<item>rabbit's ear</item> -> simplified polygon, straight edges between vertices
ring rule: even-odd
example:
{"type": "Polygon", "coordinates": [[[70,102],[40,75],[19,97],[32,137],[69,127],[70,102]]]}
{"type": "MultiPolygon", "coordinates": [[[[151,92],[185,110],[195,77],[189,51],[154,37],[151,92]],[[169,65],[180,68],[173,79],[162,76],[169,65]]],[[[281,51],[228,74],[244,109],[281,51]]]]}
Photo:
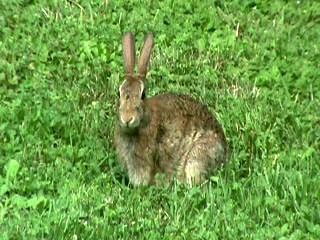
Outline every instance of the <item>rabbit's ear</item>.
{"type": "Polygon", "coordinates": [[[129,32],[130,33],[126,33],[123,38],[123,53],[125,65],[125,70],[127,75],[133,75],[134,71],[135,63],[135,41],[134,36],[133,34],[129,32]]]}
{"type": "Polygon", "coordinates": [[[138,67],[139,75],[144,78],[146,75],[148,68],[148,66],[150,59],[151,52],[154,44],[153,36],[152,33],[149,33],[144,43],[140,56],[138,67]]]}

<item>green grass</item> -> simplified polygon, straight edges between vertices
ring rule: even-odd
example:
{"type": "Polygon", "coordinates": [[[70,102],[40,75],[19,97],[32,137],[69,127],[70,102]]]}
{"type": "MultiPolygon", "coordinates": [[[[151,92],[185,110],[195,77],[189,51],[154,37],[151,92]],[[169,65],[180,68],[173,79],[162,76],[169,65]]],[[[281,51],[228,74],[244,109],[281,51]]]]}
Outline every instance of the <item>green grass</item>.
{"type": "Polygon", "coordinates": [[[271,3],[250,1],[171,1],[82,1],[0,0],[0,239],[320,239],[320,43],[320,4],[315,1],[275,1],[271,3]],[[118,87],[124,76],[122,57],[121,37],[125,31],[134,31],[139,45],[148,31],[154,32],[156,42],[149,77],[149,94],[153,95],[167,91],[190,94],[208,105],[211,111],[216,113],[224,128],[232,151],[229,166],[215,174],[206,188],[187,189],[181,186],[133,188],[127,184],[127,177],[117,162],[113,144],[113,131],[116,118],[116,107],[118,87]],[[239,23],[240,35],[235,34],[239,23]]]}

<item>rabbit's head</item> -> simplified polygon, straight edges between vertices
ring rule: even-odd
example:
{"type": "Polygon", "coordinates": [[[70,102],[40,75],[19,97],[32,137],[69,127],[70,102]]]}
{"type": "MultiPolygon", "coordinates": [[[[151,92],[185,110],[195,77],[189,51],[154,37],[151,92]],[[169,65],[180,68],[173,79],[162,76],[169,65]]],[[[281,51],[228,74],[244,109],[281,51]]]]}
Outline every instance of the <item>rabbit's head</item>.
{"type": "Polygon", "coordinates": [[[140,56],[138,67],[138,74],[134,75],[135,59],[135,44],[134,37],[132,33],[128,33],[124,35],[123,42],[123,52],[125,65],[126,75],[125,79],[119,88],[120,95],[119,116],[120,125],[123,129],[130,130],[136,129],[139,127],[144,115],[144,101],[146,94],[145,78],[148,68],[148,66],[153,45],[153,38],[152,34],[149,34],[146,39],[142,50],[140,56]]]}

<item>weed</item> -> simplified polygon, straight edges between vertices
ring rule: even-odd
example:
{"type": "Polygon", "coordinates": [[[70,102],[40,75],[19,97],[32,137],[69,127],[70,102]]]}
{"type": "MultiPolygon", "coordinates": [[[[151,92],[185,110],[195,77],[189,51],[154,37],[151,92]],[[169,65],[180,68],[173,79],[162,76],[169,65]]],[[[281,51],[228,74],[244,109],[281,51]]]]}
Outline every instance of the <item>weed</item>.
{"type": "Polygon", "coordinates": [[[320,239],[320,233],[320,116],[320,56],[319,45],[320,33],[318,8],[320,4],[315,1],[231,1],[82,1],[45,1],[1,0],[0,5],[0,224],[1,239],[320,239]],[[113,146],[113,131],[116,120],[117,89],[124,76],[121,45],[122,34],[127,31],[137,32],[137,42],[141,43],[146,31],[154,32],[156,42],[149,79],[150,96],[167,91],[189,94],[206,103],[223,125],[232,151],[230,163],[213,177],[205,188],[186,189],[178,185],[163,188],[151,187],[133,189],[128,185],[126,175],[117,162],[113,146]]]}

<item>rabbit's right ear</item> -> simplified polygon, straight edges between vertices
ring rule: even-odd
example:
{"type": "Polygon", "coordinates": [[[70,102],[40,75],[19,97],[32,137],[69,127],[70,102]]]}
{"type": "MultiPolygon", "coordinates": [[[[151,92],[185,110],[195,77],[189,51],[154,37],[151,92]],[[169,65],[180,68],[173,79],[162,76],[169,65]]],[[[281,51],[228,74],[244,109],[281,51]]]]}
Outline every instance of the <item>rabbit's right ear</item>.
{"type": "Polygon", "coordinates": [[[123,52],[125,67],[126,74],[132,76],[134,72],[135,62],[135,42],[134,35],[130,32],[128,33],[126,33],[123,38],[123,52]]]}

